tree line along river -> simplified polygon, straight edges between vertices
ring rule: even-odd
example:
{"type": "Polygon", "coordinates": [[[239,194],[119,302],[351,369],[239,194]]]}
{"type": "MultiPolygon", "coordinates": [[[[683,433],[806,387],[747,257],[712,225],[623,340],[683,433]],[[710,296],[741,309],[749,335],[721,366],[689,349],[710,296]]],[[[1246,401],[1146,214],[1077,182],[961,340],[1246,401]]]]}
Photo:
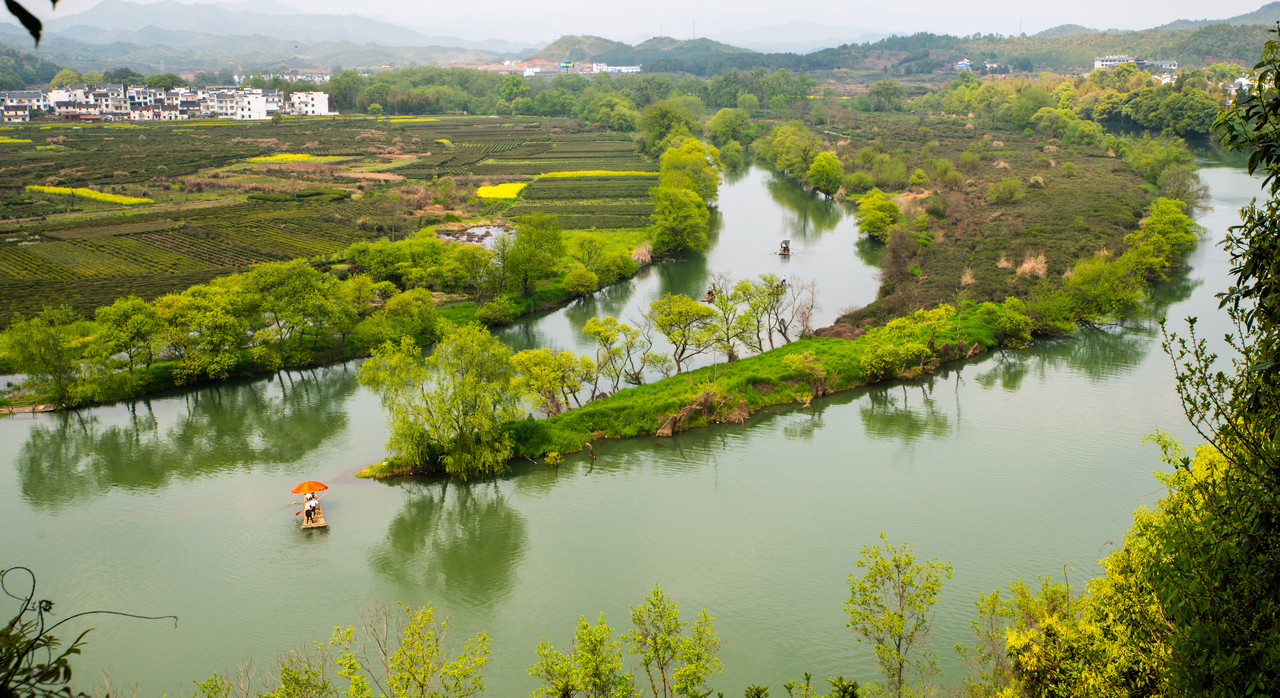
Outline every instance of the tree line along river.
{"type": "MultiPolygon", "coordinates": [[[[1213,295],[1226,285],[1228,261],[1216,244],[1259,185],[1236,166],[1202,169],[1216,208],[1199,220],[1210,231],[1183,271],[1157,289],[1154,305],[1119,328],[1084,332],[1014,352],[996,352],[913,383],[891,382],[815,400],[810,409],[769,409],[741,425],[693,430],[673,437],[598,442],[595,460],[570,455],[558,470],[521,462],[500,480],[462,484],[442,480],[362,481],[351,473],[383,457],[386,428],[378,400],[356,383],[356,363],[159,394],[138,402],[0,419],[0,527],[4,565],[27,565],[39,575],[38,597],[53,599],[60,614],[99,609],[181,617],[178,624],[101,616],[65,625],[65,637],[94,626],[76,666],[76,685],[88,689],[109,666],[114,685],[142,681],[142,695],[191,693],[191,684],[252,654],[263,667],[298,642],[327,639],[334,626],[356,623],[357,609],[371,602],[432,603],[449,616],[455,644],[483,629],[493,640],[484,679],[491,695],[528,695],[538,638],[566,647],[579,614],[625,629],[629,607],[659,583],[689,615],[706,607],[723,641],[724,672],[711,685],[731,697],[751,683],[780,688],[805,674],[873,679],[872,650],[846,631],[841,607],[859,550],[885,531],[891,541],[911,541],[920,556],[953,561],[956,574],[942,592],[932,644],[952,680],[960,673],[949,647],[969,640],[974,598],[1018,578],[1065,574],[1076,584],[1099,573],[1097,559],[1121,541],[1134,509],[1161,496],[1151,472],[1162,466],[1140,437],[1158,427],[1193,443],[1176,398],[1155,319],[1199,315],[1202,336],[1219,337],[1228,330],[1213,295]],[[304,478],[326,482],[328,531],[299,532],[289,489],[304,478]]],[[[860,242],[852,218],[837,205],[754,167],[723,186],[711,252],[704,258],[659,267],[574,305],[523,321],[500,334],[516,350],[537,346],[589,351],[580,329],[590,316],[631,317],[664,292],[700,295],[715,271],[741,277],[766,272],[819,283],[822,325],[876,295],[875,250],[860,242]],[[781,239],[793,240],[790,261],[772,255],[781,239]]]]}

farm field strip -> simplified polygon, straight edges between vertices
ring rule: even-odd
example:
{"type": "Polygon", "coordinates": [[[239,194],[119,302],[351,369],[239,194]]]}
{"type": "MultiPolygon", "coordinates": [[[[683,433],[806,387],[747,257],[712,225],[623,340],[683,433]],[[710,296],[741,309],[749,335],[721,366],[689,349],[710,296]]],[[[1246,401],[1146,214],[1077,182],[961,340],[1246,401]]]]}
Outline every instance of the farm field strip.
{"type": "Polygon", "coordinates": [[[32,252],[49,262],[72,271],[76,276],[86,277],[125,276],[143,274],[149,271],[146,267],[102,251],[86,248],[73,241],[56,241],[28,246],[32,252]]]}
{"type": "Polygon", "coordinates": [[[30,245],[20,247],[14,244],[4,244],[0,249],[0,277],[7,277],[23,279],[44,279],[57,280],[78,278],[75,273],[68,269],[53,263],[29,250],[30,245]]]}
{"type": "Polygon", "coordinates": [[[190,258],[214,267],[241,267],[268,260],[266,256],[254,253],[221,242],[215,239],[198,238],[174,232],[146,233],[134,236],[153,247],[190,258]]]}
{"type": "Polygon", "coordinates": [[[47,229],[42,231],[42,235],[49,237],[63,240],[101,236],[115,236],[171,229],[181,224],[169,219],[160,219],[133,223],[126,223],[114,225],[95,225],[55,229],[47,229]]]}
{"type": "Polygon", "coordinates": [[[141,240],[112,236],[106,237],[77,239],[69,243],[90,251],[126,260],[150,272],[164,272],[193,271],[208,268],[208,265],[189,257],[154,247],[141,240]]]}

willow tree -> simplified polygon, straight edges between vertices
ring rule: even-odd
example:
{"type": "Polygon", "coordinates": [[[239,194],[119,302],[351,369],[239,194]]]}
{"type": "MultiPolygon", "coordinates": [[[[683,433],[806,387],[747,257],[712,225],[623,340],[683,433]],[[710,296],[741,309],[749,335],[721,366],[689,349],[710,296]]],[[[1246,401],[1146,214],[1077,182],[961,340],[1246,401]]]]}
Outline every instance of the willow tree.
{"type": "Polygon", "coordinates": [[[425,361],[413,340],[405,336],[400,344],[384,343],[359,370],[360,383],[378,393],[387,412],[391,433],[387,444],[390,451],[412,468],[428,470],[436,466],[462,479],[500,473],[515,451],[510,437],[500,426],[520,416],[520,398],[513,385],[514,373],[509,350],[480,326],[470,325],[451,330],[425,361]]]}

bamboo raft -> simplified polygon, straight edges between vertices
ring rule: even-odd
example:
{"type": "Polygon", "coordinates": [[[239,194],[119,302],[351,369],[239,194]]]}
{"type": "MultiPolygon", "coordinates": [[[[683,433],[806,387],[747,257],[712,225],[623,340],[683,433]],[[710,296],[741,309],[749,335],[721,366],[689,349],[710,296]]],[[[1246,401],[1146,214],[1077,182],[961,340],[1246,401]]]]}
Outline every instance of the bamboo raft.
{"type": "Polygon", "coordinates": [[[301,529],[327,528],[327,524],[324,518],[321,505],[317,504],[312,521],[308,522],[306,518],[306,514],[305,510],[303,511],[301,529]]]}

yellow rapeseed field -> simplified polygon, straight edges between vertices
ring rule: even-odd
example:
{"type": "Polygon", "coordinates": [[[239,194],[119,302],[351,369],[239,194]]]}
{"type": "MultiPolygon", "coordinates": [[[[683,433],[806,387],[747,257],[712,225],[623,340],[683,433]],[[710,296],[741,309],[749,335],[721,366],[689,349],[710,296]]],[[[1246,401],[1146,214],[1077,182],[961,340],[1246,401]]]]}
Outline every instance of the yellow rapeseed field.
{"type": "Polygon", "coordinates": [[[250,158],[246,161],[257,163],[271,163],[292,162],[315,161],[329,161],[331,158],[323,156],[317,156],[306,154],[296,154],[283,153],[267,156],[261,156],[250,158]]]}
{"type": "Polygon", "coordinates": [[[155,203],[152,199],[119,195],[102,192],[87,188],[75,188],[35,185],[28,185],[25,189],[53,194],[75,195],[94,200],[125,205],[133,205],[147,203],[155,203]]]}
{"type": "Polygon", "coordinates": [[[649,171],[610,171],[594,170],[592,171],[573,171],[546,173],[539,175],[542,177],[596,177],[619,176],[658,176],[659,172],[649,171]]]}
{"type": "Polygon", "coordinates": [[[526,183],[514,182],[510,182],[497,185],[485,186],[479,187],[476,192],[477,196],[483,199],[509,199],[516,198],[521,190],[527,186],[526,183]]]}

